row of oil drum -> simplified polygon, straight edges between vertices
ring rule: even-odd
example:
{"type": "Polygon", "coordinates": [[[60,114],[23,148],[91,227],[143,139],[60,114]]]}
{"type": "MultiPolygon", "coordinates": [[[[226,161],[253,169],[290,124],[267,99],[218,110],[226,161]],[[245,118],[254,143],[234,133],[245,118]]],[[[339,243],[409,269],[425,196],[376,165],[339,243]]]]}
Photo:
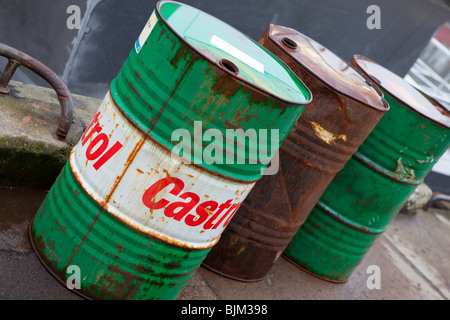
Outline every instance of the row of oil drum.
{"type": "Polygon", "coordinates": [[[66,285],[69,267],[77,266],[82,274],[77,293],[90,299],[175,299],[200,265],[233,279],[252,281],[263,279],[281,255],[312,274],[331,281],[341,282],[347,279],[411,194],[450,145],[450,115],[444,108],[411,87],[398,77],[369,59],[356,55],[349,64],[313,40],[292,29],[271,25],[258,44],[226,24],[192,7],[172,1],[160,1],[94,117],[38,212],[30,223],[30,238],[40,260],[54,276],[66,285]]]}

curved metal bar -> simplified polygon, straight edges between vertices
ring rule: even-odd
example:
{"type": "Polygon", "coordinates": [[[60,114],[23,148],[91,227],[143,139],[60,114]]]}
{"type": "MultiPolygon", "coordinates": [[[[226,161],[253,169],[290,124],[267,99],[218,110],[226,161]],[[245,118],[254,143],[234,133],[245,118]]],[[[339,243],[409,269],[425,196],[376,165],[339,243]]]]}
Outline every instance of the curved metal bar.
{"type": "Polygon", "coordinates": [[[29,69],[40,76],[50,84],[56,92],[61,108],[61,114],[57,129],[55,134],[57,139],[64,140],[69,132],[73,118],[73,101],[69,90],[61,78],[45,65],[32,57],[16,49],[0,43],[0,55],[8,58],[9,62],[0,76],[0,93],[9,93],[7,86],[17,68],[22,65],[29,69]]]}
{"type": "Polygon", "coordinates": [[[450,195],[439,193],[434,193],[433,195],[427,204],[425,205],[424,210],[427,211],[431,208],[436,201],[449,201],[450,203],[450,195]]]}

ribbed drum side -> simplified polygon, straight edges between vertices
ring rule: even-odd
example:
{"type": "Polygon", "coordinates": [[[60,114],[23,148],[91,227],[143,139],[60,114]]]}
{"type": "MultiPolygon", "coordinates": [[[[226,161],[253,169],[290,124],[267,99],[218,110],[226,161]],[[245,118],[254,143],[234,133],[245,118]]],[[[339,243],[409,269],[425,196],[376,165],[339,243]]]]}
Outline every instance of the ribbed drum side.
{"type": "Polygon", "coordinates": [[[171,245],[144,234],[141,234],[102,209],[80,186],[71,172],[70,166],[66,165],[35,218],[31,228],[32,238],[37,239],[35,248],[46,266],[50,268],[60,281],[70,278],[71,274],[66,272],[69,266],[78,266],[81,272],[81,293],[89,297],[99,299],[172,299],[178,295],[210,250],[192,250],[171,245]]]}

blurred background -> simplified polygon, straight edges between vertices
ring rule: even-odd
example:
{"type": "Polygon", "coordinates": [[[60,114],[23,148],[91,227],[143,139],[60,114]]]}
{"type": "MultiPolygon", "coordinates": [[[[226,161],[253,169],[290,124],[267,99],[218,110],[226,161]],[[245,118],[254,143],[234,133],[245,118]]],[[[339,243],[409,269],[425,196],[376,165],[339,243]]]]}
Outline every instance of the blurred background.
{"type": "MultiPolygon", "coordinates": [[[[196,7],[221,19],[257,41],[270,23],[293,28],[314,39],[346,60],[350,60],[353,54],[363,54],[402,76],[406,75],[437,30],[450,19],[450,0],[319,0],[315,1],[297,0],[184,0],[183,2],[196,7]],[[381,10],[381,29],[367,29],[367,21],[370,16],[366,9],[371,5],[377,5],[381,10]]],[[[106,92],[110,82],[118,72],[155,7],[157,0],[0,0],[0,41],[28,53],[48,66],[63,78],[73,93],[102,98],[106,92]],[[66,9],[71,5],[77,5],[81,10],[82,21],[80,30],[69,30],[66,23],[70,16],[66,9]]],[[[31,74],[20,74],[21,82],[39,82],[31,74]]]]}

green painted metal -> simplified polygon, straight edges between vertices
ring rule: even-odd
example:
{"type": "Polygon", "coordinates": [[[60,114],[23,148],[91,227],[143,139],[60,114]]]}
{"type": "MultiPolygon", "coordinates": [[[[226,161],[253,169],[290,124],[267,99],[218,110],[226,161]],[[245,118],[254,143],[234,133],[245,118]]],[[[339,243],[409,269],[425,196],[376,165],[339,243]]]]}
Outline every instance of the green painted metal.
{"type": "MultiPolygon", "coordinates": [[[[180,142],[171,140],[172,131],[180,128],[188,130],[194,138],[194,121],[203,121],[203,132],[209,129],[220,130],[225,137],[227,129],[278,129],[280,133],[279,145],[285,139],[311,98],[310,92],[285,65],[256,43],[227,25],[193,8],[170,1],[161,1],[147,27],[148,36],[133,49],[118,75],[111,83],[111,96],[122,114],[129,120],[133,129],[145,134],[148,141],[155,141],[170,151],[180,142]],[[228,43],[228,50],[222,51],[224,43],[228,43]],[[259,68],[258,62],[264,66],[264,73],[259,68]],[[242,48],[237,54],[235,48],[242,48]]],[[[188,249],[162,239],[157,239],[117,219],[105,209],[115,189],[104,199],[94,199],[83,189],[84,177],[67,164],[39,211],[30,224],[30,234],[34,248],[44,265],[64,284],[71,274],[66,272],[70,265],[78,266],[82,273],[81,290],[76,291],[87,297],[98,299],[175,299],[211,249],[188,249]]],[[[250,149],[246,153],[246,164],[213,164],[201,163],[200,168],[230,180],[246,183],[258,180],[268,163],[250,164],[248,160],[250,149]]],[[[267,149],[267,145],[251,147],[267,149]]]]}
{"type": "MultiPolygon", "coordinates": [[[[398,213],[410,196],[430,171],[450,145],[450,127],[429,118],[401,100],[398,96],[394,96],[382,87],[386,100],[391,107],[356,153],[336,176],[325,192],[312,212],[284,252],[286,258],[310,273],[330,281],[343,282],[348,279],[380,235],[384,232],[391,221],[398,213]]],[[[423,107],[437,108],[425,99],[423,107]]],[[[413,89],[405,81],[405,91],[413,89]]]]}
{"type": "Polygon", "coordinates": [[[31,224],[31,234],[32,242],[47,268],[66,285],[65,280],[73,274],[66,271],[69,266],[79,266],[81,273],[81,293],[90,298],[101,299],[173,299],[178,296],[187,282],[192,276],[209,250],[192,250],[172,245],[138,232],[106,211],[86,193],[76,180],[68,163],[56,181],[31,224]]]}
{"type": "MultiPolygon", "coordinates": [[[[309,91],[287,67],[264,48],[255,42],[224,23],[218,23],[216,19],[191,7],[172,2],[163,2],[157,12],[158,21],[155,25],[145,44],[139,52],[132,50],[121,71],[113,81],[111,87],[114,100],[121,106],[129,119],[140,129],[170,151],[180,142],[171,139],[173,131],[180,128],[185,129],[194,137],[194,121],[203,121],[203,133],[212,128],[218,130],[226,137],[226,129],[239,129],[247,130],[274,129],[279,130],[280,140],[278,148],[287,136],[303,110],[312,97],[309,91]],[[222,60],[229,60],[240,70],[236,75],[219,65],[222,60]],[[246,48],[245,55],[235,53],[231,48],[246,48]],[[223,51],[227,47],[234,55],[223,51]]],[[[225,152],[222,163],[208,164],[192,152],[190,159],[193,163],[201,163],[206,170],[240,181],[257,181],[262,175],[261,170],[268,165],[260,162],[253,164],[248,161],[244,164],[239,164],[236,157],[233,164],[227,164],[225,152]]],[[[270,149],[270,145],[251,145],[246,150],[245,159],[250,159],[252,155],[257,155],[259,160],[259,148],[270,149]]],[[[192,140],[192,151],[195,146],[192,140]]]]}

